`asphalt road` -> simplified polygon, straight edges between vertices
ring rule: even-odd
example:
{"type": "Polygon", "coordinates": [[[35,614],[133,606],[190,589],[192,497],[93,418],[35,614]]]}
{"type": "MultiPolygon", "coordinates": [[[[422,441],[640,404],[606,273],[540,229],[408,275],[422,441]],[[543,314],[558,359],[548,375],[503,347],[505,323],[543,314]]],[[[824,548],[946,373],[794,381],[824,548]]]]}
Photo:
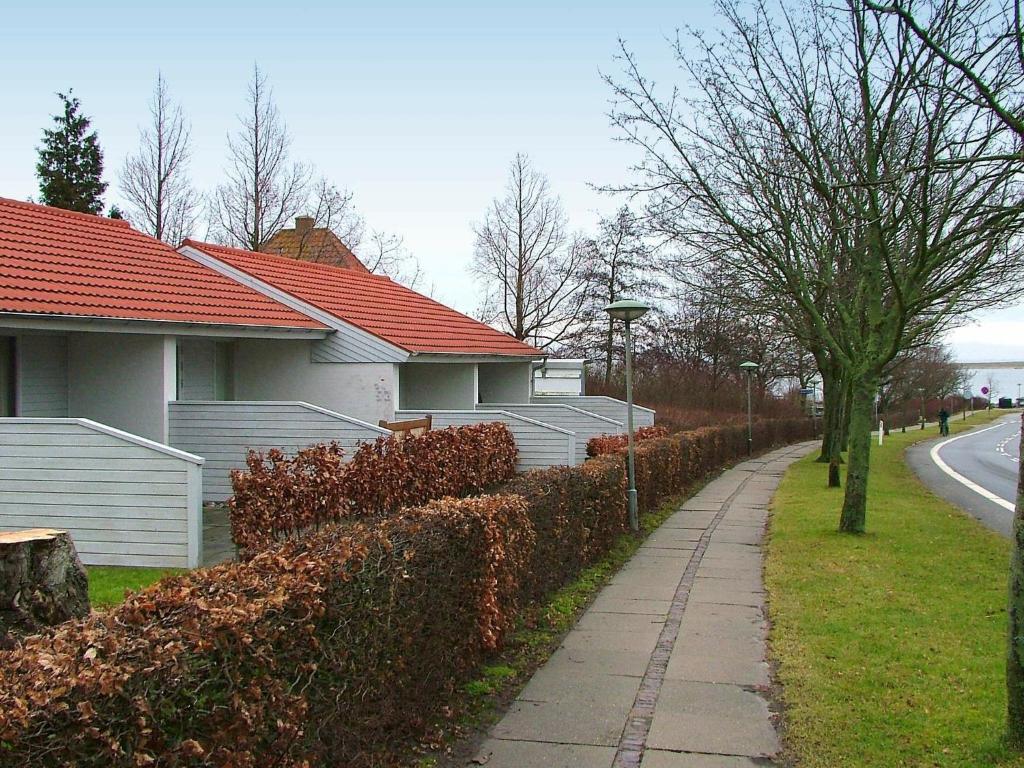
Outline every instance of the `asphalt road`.
{"type": "Polygon", "coordinates": [[[989,527],[1008,537],[1011,533],[1020,458],[1019,454],[1021,413],[1013,412],[993,423],[956,436],[919,443],[908,450],[908,462],[922,481],[934,492],[963,509],[989,527]]]}

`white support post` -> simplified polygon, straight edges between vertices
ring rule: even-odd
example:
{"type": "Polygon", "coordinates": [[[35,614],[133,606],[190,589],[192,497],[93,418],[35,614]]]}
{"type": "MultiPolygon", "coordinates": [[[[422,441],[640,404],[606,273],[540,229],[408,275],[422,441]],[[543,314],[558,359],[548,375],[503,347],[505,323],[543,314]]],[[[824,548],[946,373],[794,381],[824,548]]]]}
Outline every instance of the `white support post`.
{"type": "Polygon", "coordinates": [[[881,446],[883,445],[884,425],[883,421],[879,419],[878,428],[878,445],[881,446]]]}

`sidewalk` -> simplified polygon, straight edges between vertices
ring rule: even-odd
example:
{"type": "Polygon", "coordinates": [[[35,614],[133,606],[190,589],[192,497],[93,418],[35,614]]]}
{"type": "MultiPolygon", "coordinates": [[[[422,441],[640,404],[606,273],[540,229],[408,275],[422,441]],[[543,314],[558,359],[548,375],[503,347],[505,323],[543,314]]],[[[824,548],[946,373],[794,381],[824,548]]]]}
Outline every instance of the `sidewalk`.
{"type": "Polygon", "coordinates": [[[806,443],[781,449],[738,465],[710,483],[651,535],[628,564],[606,586],[544,667],[538,670],[501,721],[494,726],[473,762],[493,768],[628,768],[737,768],[767,764],[780,747],[768,704],[760,691],[770,683],[765,654],[765,621],[760,546],[769,502],[786,467],[817,444],[806,443]]]}

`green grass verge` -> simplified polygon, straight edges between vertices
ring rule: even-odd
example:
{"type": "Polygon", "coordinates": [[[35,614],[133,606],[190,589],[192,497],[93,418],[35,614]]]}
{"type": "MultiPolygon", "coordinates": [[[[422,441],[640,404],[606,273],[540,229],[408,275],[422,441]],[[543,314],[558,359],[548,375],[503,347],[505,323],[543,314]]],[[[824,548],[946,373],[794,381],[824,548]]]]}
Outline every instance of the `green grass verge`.
{"type": "Polygon", "coordinates": [[[89,597],[93,609],[101,609],[116,605],[123,602],[126,590],[136,591],[152,584],[169,575],[183,572],[182,569],[173,569],[126,567],[90,566],[86,568],[89,585],[89,597]]]}
{"type": "MultiPolygon", "coordinates": [[[[892,434],[883,447],[872,446],[867,533],[861,537],[837,533],[842,490],[825,488],[827,468],[809,456],[789,469],[774,500],[765,574],[772,622],[771,653],[779,665],[789,755],[801,768],[845,766],[1024,766],[1024,758],[1004,746],[1004,663],[1009,542],[930,493],[901,458],[905,449],[914,442],[936,436],[936,429],[892,434]]],[[[952,421],[954,433],[1004,414],[978,414],[966,422],[952,421]]]]}

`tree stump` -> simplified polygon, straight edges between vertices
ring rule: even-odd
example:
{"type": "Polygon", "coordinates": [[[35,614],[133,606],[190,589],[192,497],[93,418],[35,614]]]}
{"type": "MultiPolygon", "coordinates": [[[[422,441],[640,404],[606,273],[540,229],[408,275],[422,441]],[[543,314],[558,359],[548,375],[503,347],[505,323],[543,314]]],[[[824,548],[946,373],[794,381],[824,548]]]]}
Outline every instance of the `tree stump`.
{"type": "Polygon", "coordinates": [[[43,626],[58,624],[69,619],[87,615],[90,609],[87,577],[72,540],[67,531],[48,529],[30,529],[24,531],[0,533],[0,644],[8,633],[22,634],[36,631],[43,626]]]}

